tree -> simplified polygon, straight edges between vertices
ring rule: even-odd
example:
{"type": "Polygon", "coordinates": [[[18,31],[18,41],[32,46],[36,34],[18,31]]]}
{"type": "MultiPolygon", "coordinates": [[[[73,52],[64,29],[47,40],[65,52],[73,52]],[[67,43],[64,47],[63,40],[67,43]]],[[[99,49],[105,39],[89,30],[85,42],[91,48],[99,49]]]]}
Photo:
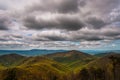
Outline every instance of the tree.
{"type": "Polygon", "coordinates": [[[16,73],[14,69],[10,70],[8,68],[8,74],[6,78],[3,80],[17,80],[16,76],[15,78],[16,73]]]}
{"type": "Polygon", "coordinates": [[[95,71],[96,76],[97,80],[105,80],[105,71],[99,68],[98,67],[95,71]]]}
{"type": "Polygon", "coordinates": [[[87,69],[85,68],[81,70],[79,74],[79,76],[80,80],[89,80],[89,73],[87,69]]]}
{"type": "Polygon", "coordinates": [[[113,79],[116,80],[116,71],[115,73],[117,62],[118,64],[117,59],[115,56],[111,55],[109,58],[111,61],[113,68],[112,70],[113,74],[113,79]]]}

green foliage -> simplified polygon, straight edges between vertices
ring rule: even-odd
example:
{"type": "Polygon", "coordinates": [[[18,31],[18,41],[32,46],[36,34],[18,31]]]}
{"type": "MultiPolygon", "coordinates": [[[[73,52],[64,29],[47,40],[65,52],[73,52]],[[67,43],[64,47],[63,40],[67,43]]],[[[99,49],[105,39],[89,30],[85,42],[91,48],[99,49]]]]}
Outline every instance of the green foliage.
{"type": "Polygon", "coordinates": [[[0,80],[120,80],[120,55],[118,54],[111,55],[115,57],[114,58],[109,55],[105,56],[101,58],[97,58],[96,60],[96,57],[83,53],[76,51],[72,51],[62,54],[59,53],[45,56],[30,57],[26,57],[18,59],[18,60],[12,56],[9,59],[13,57],[14,58],[13,63],[8,66],[5,66],[5,65],[1,63],[0,66],[0,80]],[[12,66],[16,63],[17,62],[17,65],[12,66]],[[16,61],[14,61],[15,59],[16,61]]]}
{"type": "Polygon", "coordinates": [[[8,54],[6,55],[1,55],[0,58],[0,62],[3,66],[8,67],[16,66],[17,65],[23,60],[27,57],[16,54],[8,54]]]}
{"type": "Polygon", "coordinates": [[[74,69],[79,68],[79,67],[84,65],[97,58],[93,56],[85,53],[73,50],[74,51],[70,51],[63,53],[64,52],[61,53],[49,54],[45,56],[47,57],[54,60],[67,66],[71,68],[72,69],[74,69]]]}

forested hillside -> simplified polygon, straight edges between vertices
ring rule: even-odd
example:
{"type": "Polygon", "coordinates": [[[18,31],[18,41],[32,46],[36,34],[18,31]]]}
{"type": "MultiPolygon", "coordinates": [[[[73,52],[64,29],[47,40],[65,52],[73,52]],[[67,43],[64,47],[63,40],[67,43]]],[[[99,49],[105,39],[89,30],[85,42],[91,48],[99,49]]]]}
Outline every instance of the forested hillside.
{"type": "Polygon", "coordinates": [[[0,56],[1,57],[0,62],[0,80],[120,80],[120,54],[112,54],[106,55],[102,57],[98,57],[77,51],[73,50],[74,51],[70,51],[62,53],[62,52],[50,54],[42,56],[31,57],[27,57],[20,55],[15,54],[3,55],[0,56]]]}

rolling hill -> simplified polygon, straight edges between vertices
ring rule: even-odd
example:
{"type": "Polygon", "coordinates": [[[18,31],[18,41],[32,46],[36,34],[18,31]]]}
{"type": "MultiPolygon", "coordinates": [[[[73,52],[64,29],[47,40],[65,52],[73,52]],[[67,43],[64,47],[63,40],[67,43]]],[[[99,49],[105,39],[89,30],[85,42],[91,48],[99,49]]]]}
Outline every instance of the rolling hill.
{"type": "Polygon", "coordinates": [[[95,59],[97,58],[89,54],[74,50],[71,51],[63,52],[56,53],[45,55],[45,56],[58,62],[66,65],[69,67],[74,68],[76,68],[86,64],[95,59]]]}
{"type": "Polygon", "coordinates": [[[77,71],[78,75],[77,80],[80,79],[81,80],[83,77],[85,80],[89,80],[87,79],[89,78],[91,80],[95,80],[93,79],[98,80],[120,80],[120,54],[113,54],[115,53],[111,54],[113,53],[110,54],[103,57],[101,57],[93,61],[92,61],[85,66],[84,67],[83,69],[82,67],[78,73],[77,71]],[[88,78],[87,77],[86,79],[86,74],[88,77],[88,78]]]}
{"type": "Polygon", "coordinates": [[[61,52],[45,55],[46,56],[27,57],[16,54],[1,55],[0,57],[1,57],[0,61],[3,65],[7,67],[8,68],[2,69],[0,71],[0,79],[3,80],[68,80],[63,78],[68,77],[70,78],[71,72],[73,75],[72,71],[73,69],[71,68],[76,68],[88,63],[89,62],[94,59],[95,59],[95,57],[91,55],[77,51],[73,50],[71,51],[65,52],[61,52]]]}
{"type": "Polygon", "coordinates": [[[18,66],[11,68],[10,68],[0,71],[0,79],[3,80],[55,80],[53,79],[57,80],[56,79],[58,80],[64,77],[63,76],[63,75],[70,72],[69,68],[59,63],[49,59],[45,57],[30,57],[28,58],[27,58],[20,63],[19,66],[18,66]]]}
{"type": "Polygon", "coordinates": [[[25,59],[27,57],[17,54],[8,54],[4,55],[1,55],[0,58],[0,62],[2,65],[7,67],[14,66],[18,65],[21,61],[25,59]]]}
{"type": "Polygon", "coordinates": [[[108,54],[93,61],[92,61],[86,65],[88,66],[86,67],[96,67],[103,68],[107,67],[111,65],[111,62],[110,57],[113,56],[119,58],[120,58],[120,54],[110,53],[112,54],[108,54]]]}
{"type": "Polygon", "coordinates": [[[88,79],[93,80],[96,78],[95,80],[115,80],[114,78],[113,71],[113,66],[112,59],[116,59],[113,61],[117,62],[114,71],[115,69],[115,74],[116,80],[119,80],[120,79],[119,75],[120,77],[120,54],[116,54],[114,53],[108,54],[102,57],[96,57],[92,55],[81,52],[79,51],[74,50],[70,51],[64,52],[59,52],[42,56],[36,56],[30,57],[22,56],[17,54],[13,54],[1,55],[0,58],[0,80],[90,80],[88,79]],[[113,58],[110,57],[113,56],[113,58]]]}
{"type": "MultiPolygon", "coordinates": [[[[38,56],[36,57],[31,57],[27,58],[21,62],[22,63],[18,65],[21,67],[24,67],[37,66],[45,68],[45,66],[48,67],[54,68],[55,69],[56,67],[56,70],[62,72],[69,71],[68,68],[69,67],[67,67],[62,64],[52,60],[45,57],[38,56]]],[[[46,69],[47,69],[47,68],[46,67],[46,69]]],[[[54,71],[54,70],[53,69],[53,71],[54,71]]]]}

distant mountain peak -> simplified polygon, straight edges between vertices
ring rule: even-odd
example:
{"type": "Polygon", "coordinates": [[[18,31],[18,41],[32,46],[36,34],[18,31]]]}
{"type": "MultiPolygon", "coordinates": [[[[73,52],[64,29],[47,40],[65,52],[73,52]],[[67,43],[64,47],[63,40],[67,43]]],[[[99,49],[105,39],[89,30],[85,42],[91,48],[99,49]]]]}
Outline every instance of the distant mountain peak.
{"type": "Polygon", "coordinates": [[[71,53],[72,51],[75,52],[80,52],[77,50],[70,50],[71,53]]]}
{"type": "MultiPolygon", "coordinates": [[[[69,52],[80,53],[84,53],[84,52],[76,50],[70,50],[72,51],[67,51],[69,52]]],[[[86,54],[86,53],[85,52],[85,54],[86,54]]]]}

